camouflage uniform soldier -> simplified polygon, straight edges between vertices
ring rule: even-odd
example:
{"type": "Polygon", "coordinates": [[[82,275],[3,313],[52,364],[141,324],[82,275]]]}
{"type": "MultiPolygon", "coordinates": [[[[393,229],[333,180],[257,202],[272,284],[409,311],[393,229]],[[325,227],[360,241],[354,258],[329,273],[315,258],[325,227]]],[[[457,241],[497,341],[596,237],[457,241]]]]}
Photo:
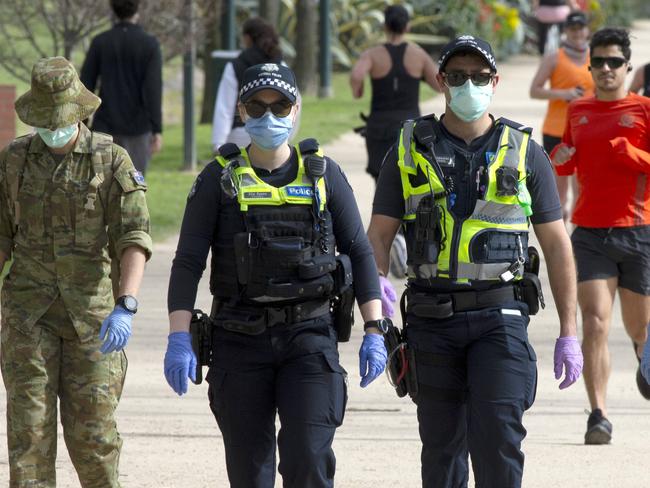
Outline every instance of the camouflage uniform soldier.
{"type": "Polygon", "coordinates": [[[113,417],[122,389],[126,368],[125,346],[131,334],[131,319],[137,308],[136,294],[152,247],[143,176],[136,171],[125,150],[112,143],[110,136],[92,132],[81,122],[95,112],[101,100],[84,88],[73,66],[62,57],[39,60],[33,68],[31,89],[16,101],[16,111],[23,122],[36,128],[36,133],[18,138],[0,153],[0,271],[13,253],[14,261],[2,287],[0,360],[7,393],[7,425],[11,487],[55,487],[57,397],[59,397],[65,442],[83,487],[118,487],[118,461],[122,442],[113,417]],[[114,309],[109,251],[122,277],[116,280],[117,300],[114,309]]]}

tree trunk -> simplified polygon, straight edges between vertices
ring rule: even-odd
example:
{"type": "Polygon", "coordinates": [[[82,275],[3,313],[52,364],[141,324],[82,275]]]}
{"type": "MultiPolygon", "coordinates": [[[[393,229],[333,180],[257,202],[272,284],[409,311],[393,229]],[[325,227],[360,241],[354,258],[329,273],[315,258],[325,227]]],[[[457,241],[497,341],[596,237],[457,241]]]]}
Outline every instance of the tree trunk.
{"type": "Polygon", "coordinates": [[[259,15],[270,23],[278,31],[278,25],[280,10],[280,0],[259,0],[259,15]]]}
{"type": "Polygon", "coordinates": [[[316,91],[316,65],[318,21],[318,0],[297,0],[296,5],[296,38],[294,44],[296,47],[296,56],[294,69],[296,76],[299,88],[304,95],[313,95],[316,91]]]}
{"type": "Polygon", "coordinates": [[[211,56],[212,51],[220,48],[221,44],[219,22],[217,21],[221,16],[222,0],[209,0],[205,2],[205,11],[203,12],[204,34],[200,55],[202,68],[204,73],[204,82],[200,120],[199,124],[212,124],[214,108],[218,86],[217,74],[214,69],[214,62],[211,56]]]}

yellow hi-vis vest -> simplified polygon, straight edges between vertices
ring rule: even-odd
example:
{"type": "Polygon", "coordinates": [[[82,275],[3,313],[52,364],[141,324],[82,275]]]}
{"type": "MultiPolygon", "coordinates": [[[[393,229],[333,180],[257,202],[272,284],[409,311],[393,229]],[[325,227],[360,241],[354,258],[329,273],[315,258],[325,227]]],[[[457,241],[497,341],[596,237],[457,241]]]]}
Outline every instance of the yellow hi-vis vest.
{"type": "MultiPolygon", "coordinates": [[[[408,279],[421,279],[444,278],[460,282],[472,280],[488,280],[509,279],[508,269],[515,269],[512,278],[520,279],[523,272],[524,251],[521,244],[528,232],[529,222],[524,206],[530,207],[530,196],[525,184],[526,170],[526,157],[530,136],[529,132],[518,129],[500,120],[495,121],[500,132],[497,149],[487,168],[488,183],[482,199],[478,197],[471,216],[458,220],[449,209],[449,196],[435,200],[442,208],[441,224],[446,241],[441,244],[437,262],[408,266],[408,279]],[[518,255],[519,265],[514,262],[473,262],[471,252],[473,241],[478,235],[487,231],[510,233],[519,245],[518,255]],[[518,194],[513,196],[498,196],[496,170],[502,167],[510,167],[518,169],[519,179],[518,194]]],[[[432,123],[428,121],[410,120],[404,123],[399,140],[398,160],[405,203],[404,227],[415,224],[417,207],[422,198],[435,193],[444,192],[445,188],[429,161],[417,151],[412,134],[416,123],[432,123]],[[424,174],[428,181],[420,186],[411,186],[419,170],[424,174]]],[[[434,117],[433,123],[439,123],[434,117]]]]}
{"type": "MultiPolygon", "coordinates": [[[[326,189],[324,177],[319,178],[316,186],[318,195],[314,195],[312,178],[307,175],[302,154],[299,145],[295,146],[298,159],[298,170],[295,180],[286,185],[278,188],[266,183],[256,175],[245,148],[241,148],[239,155],[232,157],[216,156],[216,160],[226,171],[230,170],[233,180],[233,185],[237,190],[237,198],[242,212],[246,212],[251,205],[264,205],[277,206],[289,204],[306,205],[312,205],[314,197],[319,200],[319,210],[324,211],[326,203],[326,189]]],[[[320,147],[312,154],[323,157],[323,153],[320,147]]]]}

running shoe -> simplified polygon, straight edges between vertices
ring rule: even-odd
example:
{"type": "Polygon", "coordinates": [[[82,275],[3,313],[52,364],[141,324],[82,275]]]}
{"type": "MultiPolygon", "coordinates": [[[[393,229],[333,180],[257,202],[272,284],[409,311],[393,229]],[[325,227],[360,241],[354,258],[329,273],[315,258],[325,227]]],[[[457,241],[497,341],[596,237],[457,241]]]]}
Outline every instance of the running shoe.
{"type": "Polygon", "coordinates": [[[590,445],[600,445],[609,444],[611,441],[613,428],[610,421],[602,415],[602,411],[599,409],[594,409],[589,416],[587,424],[587,430],[585,434],[585,444],[590,445]]]}
{"type": "Polygon", "coordinates": [[[392,244],[390,254],[390,271],[395,278],[402,279],[407,276],[407,252],[405,239],[402,233],[398,233],[395,237],[392,244]]]}
{"type": "Polygon", "coordinates": [[[637,368],[636,375],[636,382],[638,390],[645,399],[650,400],[650,385],[644,377],[641,371],[640,367],[640,363],[641,359],[637,356],[637,346],[633,341],[634,352],[637,359],[639,363],[639,367],[637,368]]]}

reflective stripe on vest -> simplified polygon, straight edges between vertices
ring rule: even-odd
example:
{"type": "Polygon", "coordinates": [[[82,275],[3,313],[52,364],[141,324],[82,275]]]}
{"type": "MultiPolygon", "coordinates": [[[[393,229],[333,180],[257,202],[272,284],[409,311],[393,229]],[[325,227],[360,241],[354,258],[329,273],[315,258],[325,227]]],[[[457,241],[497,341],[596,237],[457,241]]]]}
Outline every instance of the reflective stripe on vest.
{"type": "MultiPolygon", "coordinates": [[[[270,205],[277,206],[287,204],[312,205],[313,201],[313,187],[312,178],[306,174],[303,157],[298,146],[294,146],[298,157],[298,171],[295,179],[291,183],[279,188],[268,184],[257,176],[245,149],[241,148],[240,154],[234,158],[228,160],[219,155],[215,158],[223,168],[230,164],[237,164],[233,171],[236,185],[238,189],[237,197],[241,211],[246,212],[249,205],[270,205]]],[[[326,199],[325,178],[319,178],[317,185],[321,211],[325,209],[326,199]]],[[[323,157],[321,148],[314,154],[323,157]]]]}
{"type": "MultiPolygon", "coordinates": [[[[448,198],[441,199],[436,202],[443,208],[445,217],[441,223],[446,240],[440,251],[437,263],[414,266],[409,265],[408,276],[413,279],[449,278],[459,281],[496,279],[511,266],[513,262],[491,263],[471,263],[470,249],[473,239],[479,234],[486,231],[496,231],[523,235],[527,234],[529,223],[525,212],[520,203],[530,199],[525,183],[526,169],[526,156],[530,135],[526,132],[518,130],[504,124],[499,124],[500,135],[497,149],[488,166],[488,184],[483,199],[477,199],[473,212],[467,219],[457,222],[448,209],[448,198]],[[496,170],[501,167],[516,167],[523,182],[518,188],[521,195],[509,196],[497,196],[496,170]],[[456,245],[452,247],[454,232],[460,224],[460,237],[456,245]],[[456,270],[450,270],[453,256],[458,265],[456,270]]],[[[400,138],[400,146],[398,150],[398,159],[405,202],[405,213],[403,218],[406,225],[411,224],[415,221],[418,204],[423,197],[443,191],[444,187],[433,168],[426,158],[416,150],[412,140],[414,121],[408,121],[404,125],[400,138]],[[411,186],[411,179],[419,169],[427,176],[428,181],[417,187],[411,186]]],[[[523,270],[519,270],[519,278],[523,270]]]]}

